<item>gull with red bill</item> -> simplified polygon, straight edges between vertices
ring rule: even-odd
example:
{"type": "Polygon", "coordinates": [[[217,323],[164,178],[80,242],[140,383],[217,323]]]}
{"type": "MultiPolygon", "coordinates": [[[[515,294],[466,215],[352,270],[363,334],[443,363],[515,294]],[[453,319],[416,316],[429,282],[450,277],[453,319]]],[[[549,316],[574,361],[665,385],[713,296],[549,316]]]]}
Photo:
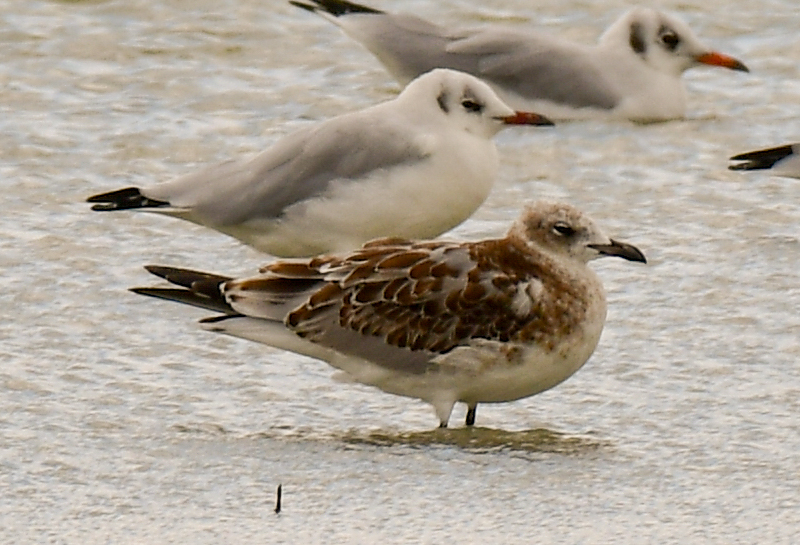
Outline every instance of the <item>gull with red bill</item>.
{"type": "Polygon", "coordinates": [[[645,122],[683,118],[686,110],[685,90],[680,76],[688,69],[700,65],[718,66],[746,72],[748,68],[737,59],[712,50],[702,43],[685,23],[676,17],[654,9],[639,7],[631,9],[608,28],[595,45],[576,43],[538,31],[498,25],[469,29],[448,27],[431,23],[413,14],[390,13],[344,0],[291,0],[291,4],[317,13],[335,24],[370,51],[399,82],[404,83],[433,68],[445,67],[468,72],[488,82],[503,100],[515,108],[538,111],[554,119],[584,118],[605,115],[645,122]]]}
{"type": "Polygon", "coordinates": [[[255,157],[231,160],[160,184],[139,188],[130,187],[89,197],[95,211],[108,211],[132,209],[154,212],[180,218],[226,233],[263,252],[282,257],[307,256],[356,248],[369,239],[388,236],[431,239],[465,221],[485,200],[493,185],[498,168],[497,151],[491,137],[509,125],[553,125],[548,119],[536,113],[515,111],[500,100],[488,85],[467,73],[438,68],[415,79],[395,99],[355,112],[348,113],[296,131],[255,157]]]}
{"type": "Polygon", "coordinates": [[[540,201],[526,207],[504,238],[473,242],[411,241],[395,238],[375,240],[350,253],[272,262],[253,277],[238,279],[170,267],[150,266],[146,269],[178,287],[134,288],[136,293],[195,306],[220,313],[201,322],[205,329],[246,339],[322,360],[340,370],[339,378],[372,386],[389,393],[420,399],[433,405],[441,427],[446,427],[455,402],[467,404],[466,425],[474,425],[478,404],[507,402],[531,396],[556,386],[579,370],[590,357],[599,340],[606,319],[606,301],[601,281],[587,265],[590,260],[610,255],[645,264],[645,256],[635,246],[609,238],[590,218],[568,204],[540,201]]]}

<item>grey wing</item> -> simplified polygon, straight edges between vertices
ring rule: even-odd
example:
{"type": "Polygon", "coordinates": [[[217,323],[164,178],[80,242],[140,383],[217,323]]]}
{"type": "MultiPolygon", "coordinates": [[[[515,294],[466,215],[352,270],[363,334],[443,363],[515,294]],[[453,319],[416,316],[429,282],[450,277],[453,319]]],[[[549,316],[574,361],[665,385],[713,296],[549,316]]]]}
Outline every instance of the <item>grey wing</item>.
{"type": "Polygon", "coordinates": [[[538,37],[530,34],[498,28],[487,28],[451,42],[446,50],[454,57],[463,56],[477,59],[477,69],[474,74],[522,97],[531,100],[547,100],[575,107],[613,108],[618,104],[619,94],[600,68],[591,61],[590,48],[544,36],[538,37]]]}
{"type": "Polygon", "coordinates": [[[363,20],[341,25],[347,32],[360,41],[399,79],[404,82],[437,67],[456,69],[475,75],[528,100],[547,100],[576,107],[590,107],[610,109],[618,104],[619,94],[600,69],[589,60],[588,48],[549,37],[498,27],[452,31],[410,15],[366,15],[363,20]]]}
{"type": "Polygon", "coordinates": [[[477,59],[469,56],[453,55],[447,53],[447,47],[453,40],[462,37],[462,33],[449,31],[440,26],[411,15],[385,13],[360,17],[347,17],[334,20],[353,38],[358,41],[374,54],[401,83],[406,84],[418,76],[435,68],[450,68],[474,74],[477,70],[477,59]]]}
{"type": "Polygon", "coordinates": [[[143,190],[147,197],[168,201],[173,208],[182,209],[202,222],[220,226],[240,224],[252,220],[278,218],[287,207],[325,193],[334,180],[357,181],[373,173],[399,164],[424,160],[426,156],[416,145],[403,126],[373,119],[366,120],[356,115],[346,115],[292,133],[264,152],[250,159],[229,161],[143,190]]]}

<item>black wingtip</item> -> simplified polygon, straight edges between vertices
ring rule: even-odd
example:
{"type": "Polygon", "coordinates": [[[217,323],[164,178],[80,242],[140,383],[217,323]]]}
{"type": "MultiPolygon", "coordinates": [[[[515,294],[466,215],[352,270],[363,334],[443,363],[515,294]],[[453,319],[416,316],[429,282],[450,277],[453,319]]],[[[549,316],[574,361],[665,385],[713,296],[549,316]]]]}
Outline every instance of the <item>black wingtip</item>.
{"type": "Polygon", "coordinates": [[[735,161],[744,161],[727,167],[731,170],[759,170],[770,169],[779,161],[795,153],[794,145],[789,144],[781,146],[742,153],[731,157],[730,160],[735,161]]]}
{"type": "Polygon", "coordinates": [[[168,296],[173,293],[184,293],[187,291],[171,288],[155,288],[135,287],[133,288],[129,288],[129,291],[141,295],[170,300],[174,300],[173,297],[168,296]]]}
{"type": "Polygon", "coordinates": [[[149,272],[154,275],[164,279],[173,284],[192,289],[199,284],[211,284],[218,285],[231,279],[230,277],[192,270],[174,267],[155,265],[146,265],[144,268],[149,272]]]}
{"type": "Polygon", "coordinates": [[[226,316],[236,313],[219,294],[214,298],[188,289],[143,287],[135,287],[128,290],[134,293],[167,301],[180,303],[215,312],[219,312],[226,316]]]}
{"type": "Polygon", "coordinates": [[[144,268],[149,272],[181,288],[134,287],[129,290],[134,293],[147,296],[186,304],[223,313],[227,315],[235,313],[228,303],[220,287],[220,285],[231,278],[218,275],[173,267],[154,265],[148,265],[144,268]]]}
{"type": "Polygon", "coordinates": [[[93,203],[99,203],[92,206],[92,210],[97,211],[108,211],[169,206],[168,202],[149,198],[143,195],[138,187],[128,187],[122,189],[92,196],[86,199],[86,202],[93,203]]]}
{"type": "Polygon", "coordinates": [[[344,15],[356,13],[378,14],[385,13],[370,7],[343,0],[311,0],[314,4],[309,4],[292,0],[289,3],[302,9],[314,12],[322,10],[336,17],[344,15]]]}

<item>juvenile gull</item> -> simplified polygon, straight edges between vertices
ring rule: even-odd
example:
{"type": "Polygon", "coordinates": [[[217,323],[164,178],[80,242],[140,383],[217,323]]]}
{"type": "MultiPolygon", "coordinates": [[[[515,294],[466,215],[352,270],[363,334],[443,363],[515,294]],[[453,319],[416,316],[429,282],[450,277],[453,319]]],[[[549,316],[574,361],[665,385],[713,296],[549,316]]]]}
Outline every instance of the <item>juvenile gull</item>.
{"type": "Polygon", "coordinates": [[[282,257],[306,256],[353,249],[370,239],[387,236],[431,239],[466,220],[485,200],[493,184],[498,168],[497,152],[491,137],[508,125],[553,125],[539,114],[514,111],[497,97],[490,87],[471,75],[441,68],[416,78],[395,99],[296,131],[255,157],[233,160],[156,185],[140,188],[132,187],[89,197],[97,211],[138,209],[174,216],[226,233],[263,252],[282,257]]]}
{"type": "Polygon", "coordinates": [[[634,7],[606,30],[596,45],[586,45],[557,38],[541,32],[496,25],[472,29],[454,28],[437,25],[411,14],[393,14],[343,0],[312,0],[308,2],[290,1],[293,5],[315,12],[336,24],[346,33],[367,48],[399,82],[404,83],[435,67],[453,68],[476,75],[491,84],[500,97],[513,107],[540,111],[555,119],[587,117],[603,112],[617,117],[641,121],[655,121],[681,118],[685,115],[686,101],[681,75],[685,70],[701,64],[719,66],[742,71],[749,71],[740,61],[712,50],[702,43],[685,23],[676,17],[645,7],[634,7]]]}
{"type": "Polygon", "coordinates": [[[168,267],[148,266],[150,272],[184,288],[134,288],[137,293],[189,304],[223,313],[200,321],[206,329],[247,339],[323,360],[341,371],[341,378],[377,387],[386,392],[420,399],[433,405],[442,428],[446,426],[455,402],[467,403],[466,425],[474,424],[477,404],[511,401],[537,394],[564,381],[586,362],[597,345],[606,316],[606,303],[602,284],[586,263],[598,257],[613,256],[644,263],[646,257],[634,246],[610,239],[586,216],[570,205],[540,201],[527,207],[503,238],[476,242],[412,241],[396,238],[376,240],[351,253],[300,260],[281,260],[264,267],[257,276],[239,279],[168,267]]]}
{"type": "Polygon", "coordinates": [[[760,150],[748,152],[731,157],[731,161],[742,161],[742,162],[730,165],[730,170],[759,170],[763,169],[770,170],[770,174],[786,177],[796,178],[800,179],[800,143],[796,143],[760,150]]]}

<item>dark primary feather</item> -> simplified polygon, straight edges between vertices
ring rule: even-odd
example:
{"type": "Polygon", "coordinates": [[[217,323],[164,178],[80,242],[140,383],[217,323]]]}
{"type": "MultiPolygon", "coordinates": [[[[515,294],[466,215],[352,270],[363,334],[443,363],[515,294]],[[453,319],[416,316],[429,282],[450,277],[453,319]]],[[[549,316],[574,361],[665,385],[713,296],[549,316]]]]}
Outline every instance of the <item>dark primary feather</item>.
{"type": "Polygon", "coordinates": [[[744,162],[728,166],[732,170],[752,170],[769,169],[776,163],[794,153],[794,148],[792,144],[772,148],[743,153],[732,157],[731,160],[744,162]]]}
{"type": "Polygon", "coordinates": [[[149,272],[166,280],[171,283],[185,287],[192,287],[193,284],[199,282],[212,282],[218,285],[231,279],[229,277],[181,268],[153,265],[148,265],[144,268],[149,272]]]}
{"type": "Polygon", "coordinates": [[[156,298],[185,304],[212,311],[225,313],[227,315],[238,315],[233,309],[222,300],[209,298],[187,289],[163,288],[130,288],[131,292],[156,298]]]}
{"type": "Polygon", "coordinates": [[[343,15],[353,13],[367,13],[378,14],[383,12],[366,6],[342,0],[310,0],[317,5],[307,4],[291,0],[290,4],[312,12],[321,9],[337,17],[343,15]]]}
{"type": "Polygon", "coordinates": [[[91,210],[100,211],[107,211],[131,209],[161,207],[170,206],[169,202],[148,198],[141,194],[139,188],[133,187],[126,188],[92,196],[87,199],[87,202],[94,203],[100,203],[93,206],[91,210]]]}
{"type": "Polygon", "coordinates": [[[230,315],[237,314],[226,301],[220,287],[225,282],[231,279],[228,277],[184,269],[170,267],[149,265],[144,268],[149,272],[185,289],[165,288],[131,288],[132,292],[139,294],[186,304],[209,310],[221,312],[230,315]]]}

